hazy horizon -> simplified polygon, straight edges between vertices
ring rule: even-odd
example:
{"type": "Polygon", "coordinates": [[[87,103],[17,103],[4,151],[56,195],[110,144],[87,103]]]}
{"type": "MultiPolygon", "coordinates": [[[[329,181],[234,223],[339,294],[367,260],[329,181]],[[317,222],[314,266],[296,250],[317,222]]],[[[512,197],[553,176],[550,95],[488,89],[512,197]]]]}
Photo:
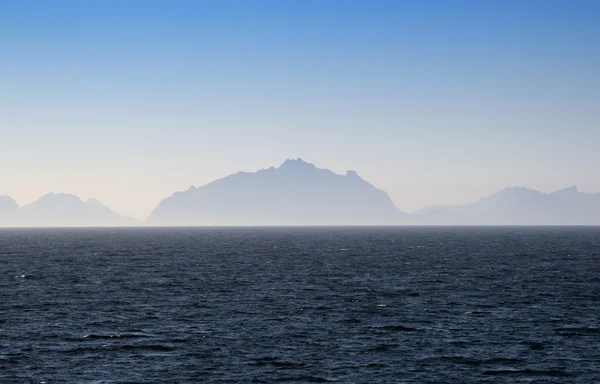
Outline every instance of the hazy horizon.
{"type": "Polygon", "coordinates": [[[575,184],[584,192],[600,192],[598,173],[600,132],[600,1],[333,1],[124,1],[71,2],[3,1],[0,5],[0,126],[0,194],[10,195],[23,207],[49,192],[75,194],[83,199],[96,198],[118,213],[143,220],[164,197],[241,171],[252,172],[298,157],[340,174],[352,169],[370,183],[387,192],[397,208],[410,212],[430,204],[467,204],[507,187],[521,186],[549,193],[575,184]]]}
{"type": "MultiPolygon", "coordinates": [[[[280,167],[283,162],[279,162],[281,164],[268,166],[252,171],[241,171],[235,172],[229,175],[224,175],[203,185],[191,185],[180,190],[174,190],[169,194],[159,199],[150,209],[147,213],[140,216],[128,215],[116,209],[109,204],[95,196],[84,197],[67,191],[50,191],[38,196],[32,200],[24,204],[10,194],[0,193],[0,196],[6,196],[11,198],[16,201],[20,208],[22,208],[37,202],[41,199],[50,195],[71,195],[81,199],[85,202],[97,200],[105,205],[116,213],[136,219],[141,223],[147,219],[160,201],[171,196],[176,193],[185,191],[191,188],[199,188],[228,177],[240,173],[254,173],[274,168],[280,167]]],[[[430,207],[454,205],[458,206],[471,204],[504,190],[512,188],[517,188],[534,189],[524,185],[515,185],[513,186],[507,186],[498,190],[492,191],[486,195],[480,196],[472,200],[457,202],[459,203],[433,201],[429,203],[412,210],[408,210],[391,199],[400,211],[408,213],[416,213],[425,208],[430,207]]],[[[574,184],[570,184],[558,188],[547,190],[536,190],[546,194],[572,187],[577,187],[580,193],[585,193],[600,194],[600,191],[589,191],[583,190],[574,184]]],[[[319,169],[330,170],[317,164],[312,164],[309,160],[307,164],[314,165],[319,169]]],[[[343,175],[352,170],[349,169],[343,172],[334,172],[338,175],[343,175]]],[[[305,159],[298,158],[300,161],[305,159]]]]}
{"type": "Polygon", "coordinates": [[[82,199],[74,194],[48,193],[29,205],[20,206],[14,199],[0,196],[0,227],[55,227],[140,226],[290,226],[439,225],[600,225],[600,193],[586,193],[574,185],[547,193],[524,187],[508,187],[466,204],[432,204],[412,212],[407,212],[393,202],[385,191],[370,183],[353,170],[340,174],[298,158],[288,159],[279,166],[264,168],[255,172],[237,172],[201,186],[195,186],[173,193],[159,202],[147,216],[137,220],[123,215],[96,199],[82,199]]]}

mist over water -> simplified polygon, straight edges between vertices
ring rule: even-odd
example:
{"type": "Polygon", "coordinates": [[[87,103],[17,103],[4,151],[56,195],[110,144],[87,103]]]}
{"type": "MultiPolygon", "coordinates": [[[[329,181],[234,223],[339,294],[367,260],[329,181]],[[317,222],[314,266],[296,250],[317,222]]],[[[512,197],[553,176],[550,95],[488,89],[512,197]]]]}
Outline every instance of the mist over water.
{"type": "Polygon", "coordinates": [[[590,383],[600,381],[600,322],[600,229],[594,228],[252,228],[42,229],[0,230],[0,371],[1,383],[48,382],[113,383],[219,382],[339,382],[343,383],[438,382],[480,383],[549,382],[590,383]]]}

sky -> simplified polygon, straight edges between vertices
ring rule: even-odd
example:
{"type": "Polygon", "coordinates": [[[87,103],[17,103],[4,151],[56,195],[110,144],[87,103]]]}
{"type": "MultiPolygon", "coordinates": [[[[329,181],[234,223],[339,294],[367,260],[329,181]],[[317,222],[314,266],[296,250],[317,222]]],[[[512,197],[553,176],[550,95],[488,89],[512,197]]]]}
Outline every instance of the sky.
{"type": "Polygon", "coordinates": [[[199,186],[238,171],[257,171],[297,157],[340,173],[355,169],[361,177],[387,192],[401,210],[412,211],[429,204],[467,203],[509,186],[524,186],[547,192],[575,184],[584,192],[600,191],[600,1],[563,0],[415,1],[292,0],[257,1],[108,0],[68,1],[0,0],[0,193],[12,196],[23,206],[50,192],[73,193],[85,199],[95,197],[120,213],[144,219],[161,199],[192,185],[199,186]]]}

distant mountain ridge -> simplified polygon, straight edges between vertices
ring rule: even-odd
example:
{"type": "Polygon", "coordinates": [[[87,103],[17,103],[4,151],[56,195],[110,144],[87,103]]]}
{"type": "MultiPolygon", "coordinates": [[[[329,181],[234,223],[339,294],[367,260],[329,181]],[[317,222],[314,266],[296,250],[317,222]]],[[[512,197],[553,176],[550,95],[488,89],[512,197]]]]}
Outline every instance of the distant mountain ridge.
{"type": "Polygon", "coordinates": [[[318,167],[299,158],[286,160],[279,166],[252,172],[238,172],[199,187],[191,187],[162,200],[144,222],[117,214],[95,198],[84,201],[75,195],[50,193],[30,204],[20,207],[10,196],[0,195],[0,227],[39,227],[116,226],[149,225],[158,226],[281,225],[600,225],[600,193],[583,193],[574,185],[548,193],[522,187],[509,187],[469,204],[427,206],[409,214],[398,209],[386,193],[364,180],[353,170],[340,174],[318,167]]]}
{"type": "Polygon", "coordinates": [[[288,159],[278,168],[273,167],[255,172],[239,172],[199,187],[192,187],[186,191],[176,193],[160,202],[146,222],[152,225],[330,225],[397,224],[406,214],[398,210],[387,194],[360,178],[355,171],[349,171],[344,175],[337,174],[329,170],[320,168],[299,158],[294,160],[288,159]]]}
{"type": "Polygon", "coordinates": [[[0,196],[0,226],[22,227],[54,227],[103,226],[127,226],[140,224],[137,220],[117,214],[101,203],[96,198],[85,201],[74,195],[49,193],[32,203],[21,207],[12,198],[5,196],[0,196]]]}
{"type": "Polygon", "coordinates": [[[570,187],[550,193],[544,193],[531,189],[520,187],[510,187],[483,198],[476,202],[462,205],[430,206],[425,207],[411,214],[413,223],[420,224],[486,225],[600,225],[600,194],[581,193],[575,185],[570,187]]]}

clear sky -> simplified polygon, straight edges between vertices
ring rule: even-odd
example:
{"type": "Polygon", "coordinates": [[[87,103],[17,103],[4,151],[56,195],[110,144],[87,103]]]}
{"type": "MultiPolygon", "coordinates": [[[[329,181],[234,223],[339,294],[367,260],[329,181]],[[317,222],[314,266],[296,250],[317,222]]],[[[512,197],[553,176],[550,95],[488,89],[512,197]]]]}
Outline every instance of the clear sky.
{"type": "Polygon", "coordinates": [[[365,179],[388,192],[398,207],[409,212],[427,204],[469,202],[508,186],[526,186],[548,192],[575,183],[584,191],[600,192],[600,1],[551,0],[427,1],[276,0],[272,1],[86,0],[58,1],[0,0],[0,192],[13,196],[22,206],[49,192],[69,192],[84,198],[96,197],[119,212],[144,219],[163,196],[242,170],[255,171],[298,157],[337,172],[354,169],[365,179]]]}

